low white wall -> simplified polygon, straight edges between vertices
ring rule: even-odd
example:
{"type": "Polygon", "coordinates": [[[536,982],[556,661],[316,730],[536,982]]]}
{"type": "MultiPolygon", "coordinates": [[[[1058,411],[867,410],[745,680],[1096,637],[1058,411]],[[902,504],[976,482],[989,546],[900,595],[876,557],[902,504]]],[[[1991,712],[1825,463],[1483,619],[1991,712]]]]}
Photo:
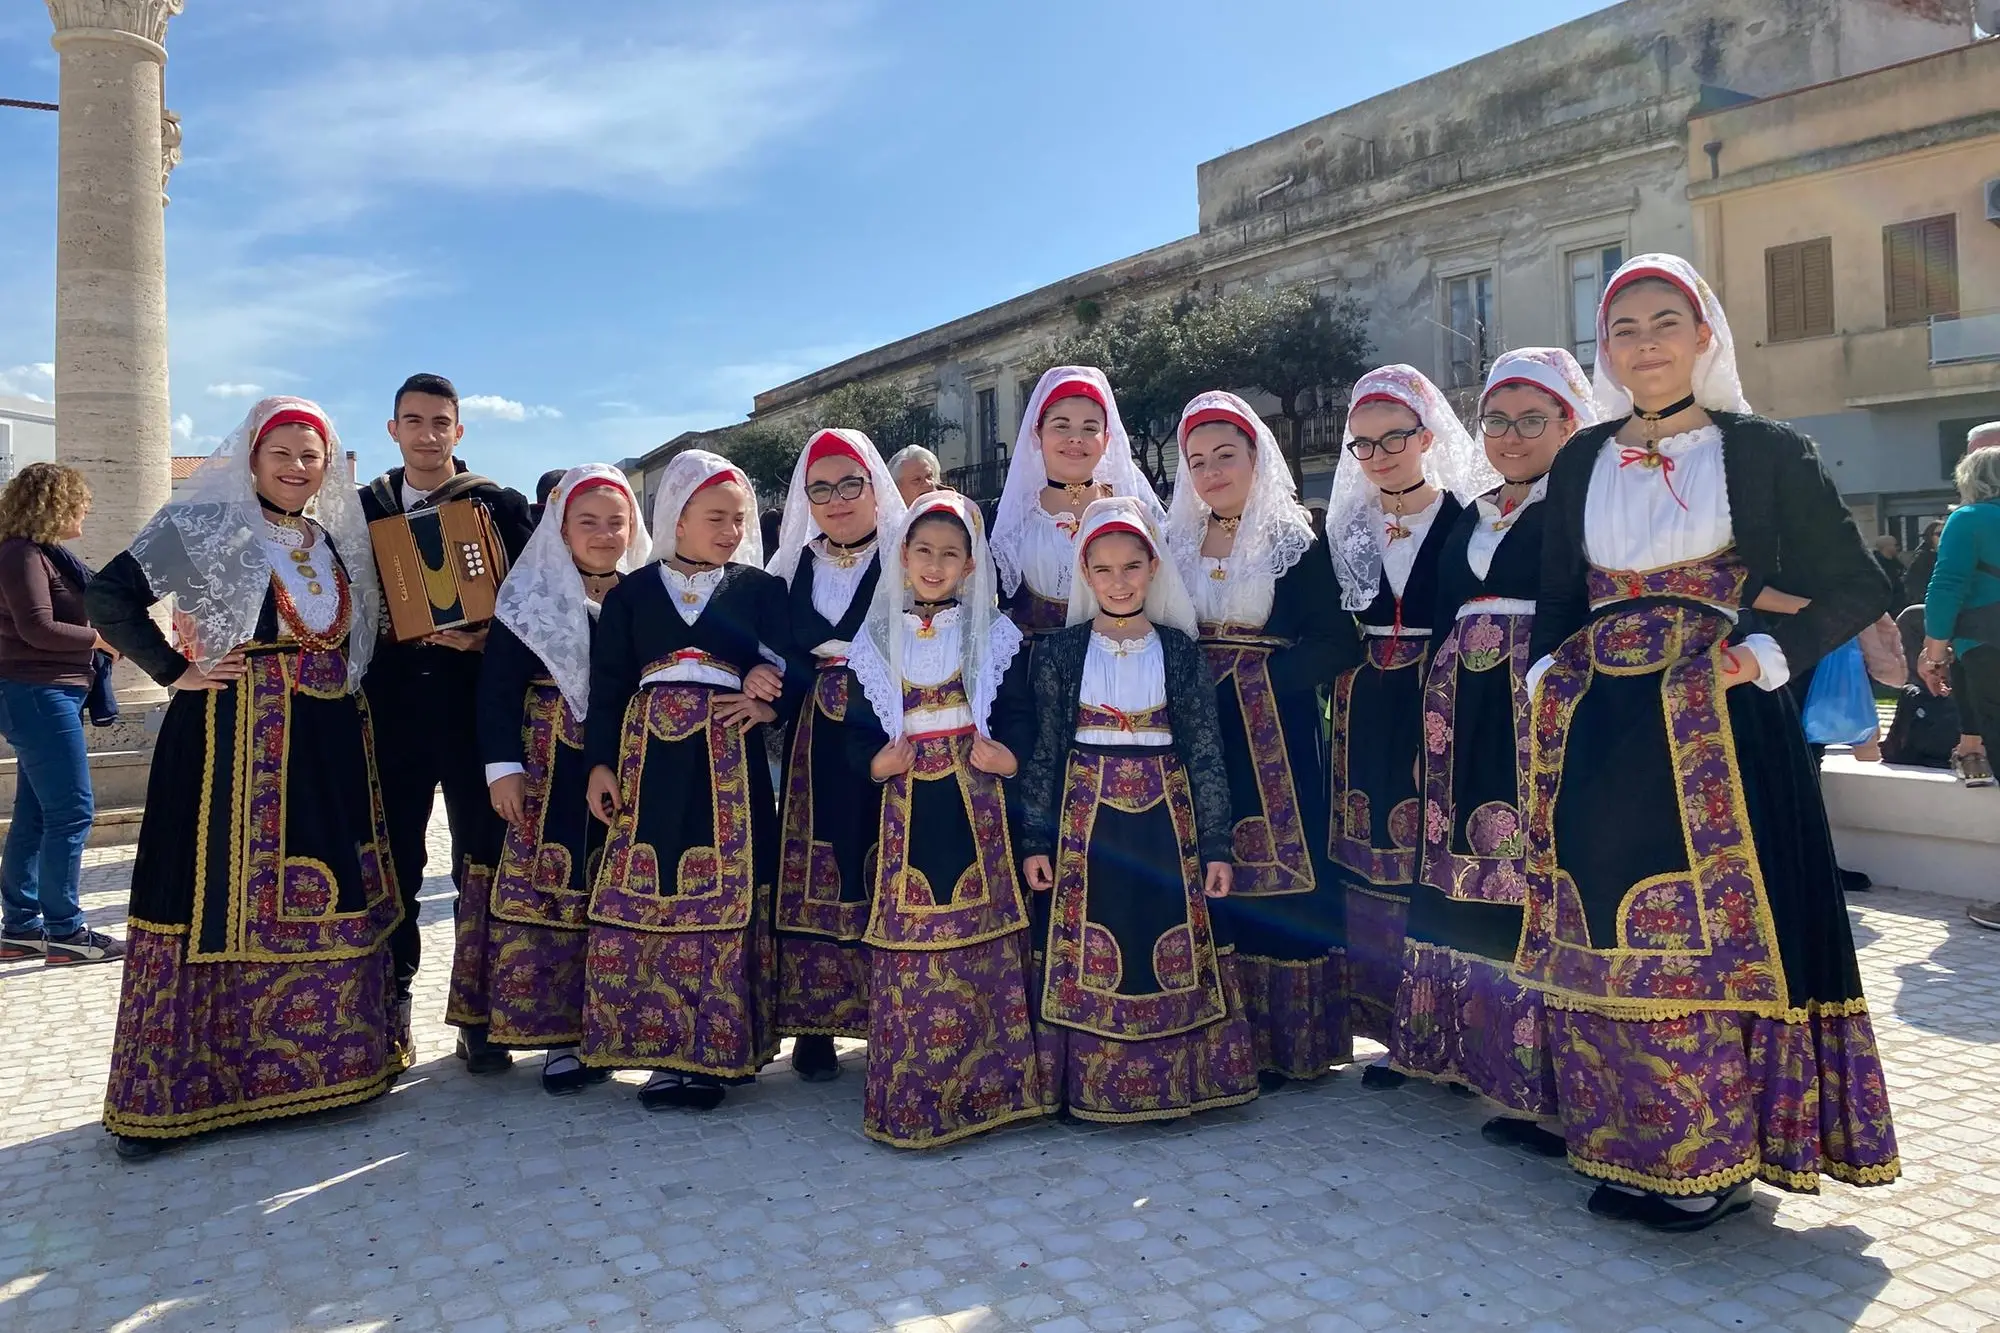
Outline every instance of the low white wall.
{"type": "Polygon", "coordinates": [[[1867,873],[1877,884],[1984,901],[2000,899],[2000,788],[1965,789],[1949,771],[1857,761],[1841,751],[1827,754],[1822,767],[1822,788],[1841,865],[1867,873]]]}

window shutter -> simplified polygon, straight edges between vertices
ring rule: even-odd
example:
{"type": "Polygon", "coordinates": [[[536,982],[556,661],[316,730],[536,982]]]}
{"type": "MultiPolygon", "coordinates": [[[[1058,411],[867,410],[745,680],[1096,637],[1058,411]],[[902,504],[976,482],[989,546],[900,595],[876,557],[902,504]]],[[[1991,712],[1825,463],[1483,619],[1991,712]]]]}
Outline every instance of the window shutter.
{"type": "Polygon", "coordinates": [[[1920,222],[1925,315],[1956,315],[1958,304],[1954,216],[1944,216],[1920,222]]]}
{"type": "Polygon", "coordinates": [[[1884,229],[1885,290],[1886,322],[1891,326],[1907,325],[1922,318],[1922,283],[1919,275],[1920,259],[1920,237],[1914,224],[1896,224],[1884,229]]]}
{"type": "Polygon", "coordinates": [[[1799,246],[1787,245],[1766,250],[1769,340],[1776,343],[1801,337],[1803,321],[1799,246]]]}
{"type": "Polygon", "coordinates": [[[1830,238],[1820,238],[1798,246],[1801,290],[1801,336],[1828,336],[1835,331],[1831,242],[1830,238]]]}

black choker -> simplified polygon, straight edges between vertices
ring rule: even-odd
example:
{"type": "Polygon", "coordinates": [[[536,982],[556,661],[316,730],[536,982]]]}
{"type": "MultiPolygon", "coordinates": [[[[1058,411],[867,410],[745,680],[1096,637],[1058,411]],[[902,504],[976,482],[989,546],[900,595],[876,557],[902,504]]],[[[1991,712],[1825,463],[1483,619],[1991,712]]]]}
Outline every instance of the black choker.
{"type": "Polygon", "coordinates": [[[877,540],[876,534],[872,531],[862,538],[850,543],[844,543],[833,539],[830,535],[822,534],[828,548],[832,550],[851,551],[862,549],[877,540]]]}
{"type": "Polygon", "coordinates": [[[1658,422],[1675,416],[1695,406],[1697,401],[1693,392],[1657,411],[1650,411],[1634,404],[1634,414],[1643,421],[1658,422]]]}
{"type": "Polygon", "coordinates": [[[289,518],[295,518],[302,515],[304,509],[296,510],[287,510],[271,501],[260,492],[256,495],[260,506],[265,511],[289,518]]]}
{"type": "Polygon", "coordinates": [[[1381,496],[1393,498],[1409,494],[1424,487],[1428,484],[1428,479],[1420,479],[1417,483],[1399,490],[1391,490],[1384,488],[1379,488],[1381,496]]]}
{"type": "Polygon", "coordinates": [[[675,562],[692,567],[692,573],[683,575],[690,577],[695,574],[709,571],[720,567],[718,562],[711,562],[696,560],[685,556],[675,555],[669,561],[670,565],[675,562]]]}
{"type": "Polygon", "coordinates": [[[954,597],[938,600],[912,599],[916,612],[921,615],[926,613],[935,614],[940,611],[958,605],[959,599],[954,597]]]}

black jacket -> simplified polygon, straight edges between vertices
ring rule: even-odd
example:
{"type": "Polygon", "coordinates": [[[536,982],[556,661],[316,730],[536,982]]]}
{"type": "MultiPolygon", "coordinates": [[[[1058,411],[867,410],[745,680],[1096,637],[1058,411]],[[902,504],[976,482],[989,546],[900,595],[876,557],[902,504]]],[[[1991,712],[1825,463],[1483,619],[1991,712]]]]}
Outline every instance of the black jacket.
{"type": "MultiPolygon", "coordinates": [[[[1753,415],[1714,411],[1709,414],[1722,433],[1725,476],[1736,555],[1749,570],[1738,633],[1766,632],[1776,640],[1793,675],[1801,675],[1888,610],[1891,590],[1808,437],[1788,425],[1753,415]],[[1810,599],[1810,606],[1796,615],[1763,615],[1747,608],[1765,586],[1810,599]]],[[[1560,451],[1550,473],[1541,578],[1532,650],[1537,658],[1551,653],[1591,619],[1583,531],[1589,484],[1602,446],[1624,423],[1622,419],[1583,430],[1560,451]]]]}
{"type": "MultiPolygon", "coordinates": [[[[683,649],[699,649],[744,675],[763,661],[759,645],[786,659],[793,649],[783,582],[753,566],[732,562],[694,625],[684,622],[655,562],[629,573],[605,596],[592,643],[590,706],[585,726],[588,763],[616,768],[624,712],[648,665],[683,649]]],[[[785,698],[774,706],[781,717],[796,705],[801,682],[795,671],[785,670],[785,698]]]]}
{"type": "MultiPolygon", "coordinates": [[[[1087,623],[1067,627],[1044,636],[1034,657],[1033,688],[1037,725],[1033,754],[1023,761],[1020,780],[1023,827],[1020,856],[1055,855],[1064,782],[1079,709],[1082,672],[1093,628],[1087,623]]],[[[1167,707],[1174,749],[1188,776],[1196,820],[1200,861],[1229,863],[1233,855],[1233,820],[1212,682],[1203,653],[1193,639],[1169,626],[1156,626],[1164,656],[1167,707]]]]}
{"type": "MultiPolygon", "coordinates": [[[[801,703],[819,666],[811,650],[827,640],[852,641],[860,632],[881,576],[880,552],[871,554],[869,567],[863,575],[839,623],[831,623],[814,607],[812,595],[818,562],[810,551],[803,551],[786,594],[792,646],[786,669],[788,687],[795,677],[800,686],[795,695],[801,703]]],[[[788,688],[788,699],[795,693],[788,688]]]]}
{"type": "Polygon", "coordinates": [[[1486,519],[1476,503],[1462,511],[1446,537],[1437,572],[1438,599],[1432,621],[1440,636],[1453,624],[1460,609],[1469,601],[1484,597],[1534,601],[1538,594],[1541,569],[1541,556],[1548,505],[1546,496],[1520,513],[1495,550],[1485,579],[1475,575],[1468,560],[1470,538],[1486,519]]]}
{"type": "Polygon", "coordinates": [[[1361,645],[1353,616],[1341,609],[1339,586],[1324,539],[1319,537],[1291,568],[1275,581],[1270,612],[1260,632],[1263,636],[1290,641],[1291,646],[1273,651],[1268,658],[1273,690],[1281,697],[1309,694],[1330,686],[1336,676],[1361,662],[1361,645]]]}

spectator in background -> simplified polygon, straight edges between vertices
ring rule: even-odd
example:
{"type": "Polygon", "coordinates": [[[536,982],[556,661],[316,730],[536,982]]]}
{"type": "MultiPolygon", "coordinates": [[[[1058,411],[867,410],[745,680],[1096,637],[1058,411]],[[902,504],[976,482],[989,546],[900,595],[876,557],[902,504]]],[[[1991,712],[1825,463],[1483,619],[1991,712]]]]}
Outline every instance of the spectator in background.
{"type": "Polygon", "coordinates": [[[1894,534],[1885,533],[1876,537],[1873,544],[1873,553],[1877,563],[1890,581],[1892,592],[1891,607],[1898,612],[1909,602],[1906,590],[1906,568],[1900,557],[1900,541],[1894,534]]]}
{"type": "Polygon", "coordinates": [[[1315,540],[1323,542],[1325,538],[1325,527],[1327,512],[1327,500],[1322,497],[1314,497],[1305,501],[1315,540]]]}
{"type": "Polygon", "coordinates": [[[537,527],[550,496],[566,475],[567,469],[556,468],[545,472],[538,480],[535,490],[535,503],[530,507],[531,519],[537,527]]]}
{"type": "Polygon", "coordinates": [[[1906,597],[1916,598],[1920,603],[1925,593],[1936,559],[1937,544],[1944,525],[1944,519],[1935,519],[1926,523],[1922,531],[1918,548],[1910,558],[1904,580],[1906,597]]]}
{"type": "Polygon", "coordinates": [[[41,956],[48,965],[120,961],[123,943],[88,928],[78,899],[82,853],[94,819],[94,799],[81,713],[94,680],[94,654],[106,645],[91,626],[83,602],[88,570],[62,543],[80,538],[92,496],[78,471],[52,462],[29,463],[0,493],[0,729],[17,754],[18,772],[12,821],[0,859],[0,897],[4,897],[4,928],[0,930],[0,961],[41,956]]]}
{"type": "MultiPolygon", "coordinates": [[[[1995,785],[1990,756],[2000,745],[2000,448],[1979,448],[1976,430],[1953,476],[1963,503],[1946,520],[1926,593],[1924,642],[1918,668],[1930,690],[1956,696],[1964,732],[1953,756],[1953,767],[1966,787],[1995,785]]],[[[1973,921],[2000,930],[2000,902],[1971,908],[1973,921]]]]}
{"type": "Polygon", "coordinates": [[[931,451],[921,446],[911,445],[895,453],[888,462],[888,467],[906,506],[920,496],[944,488],[940,459],[931,451]]]}

